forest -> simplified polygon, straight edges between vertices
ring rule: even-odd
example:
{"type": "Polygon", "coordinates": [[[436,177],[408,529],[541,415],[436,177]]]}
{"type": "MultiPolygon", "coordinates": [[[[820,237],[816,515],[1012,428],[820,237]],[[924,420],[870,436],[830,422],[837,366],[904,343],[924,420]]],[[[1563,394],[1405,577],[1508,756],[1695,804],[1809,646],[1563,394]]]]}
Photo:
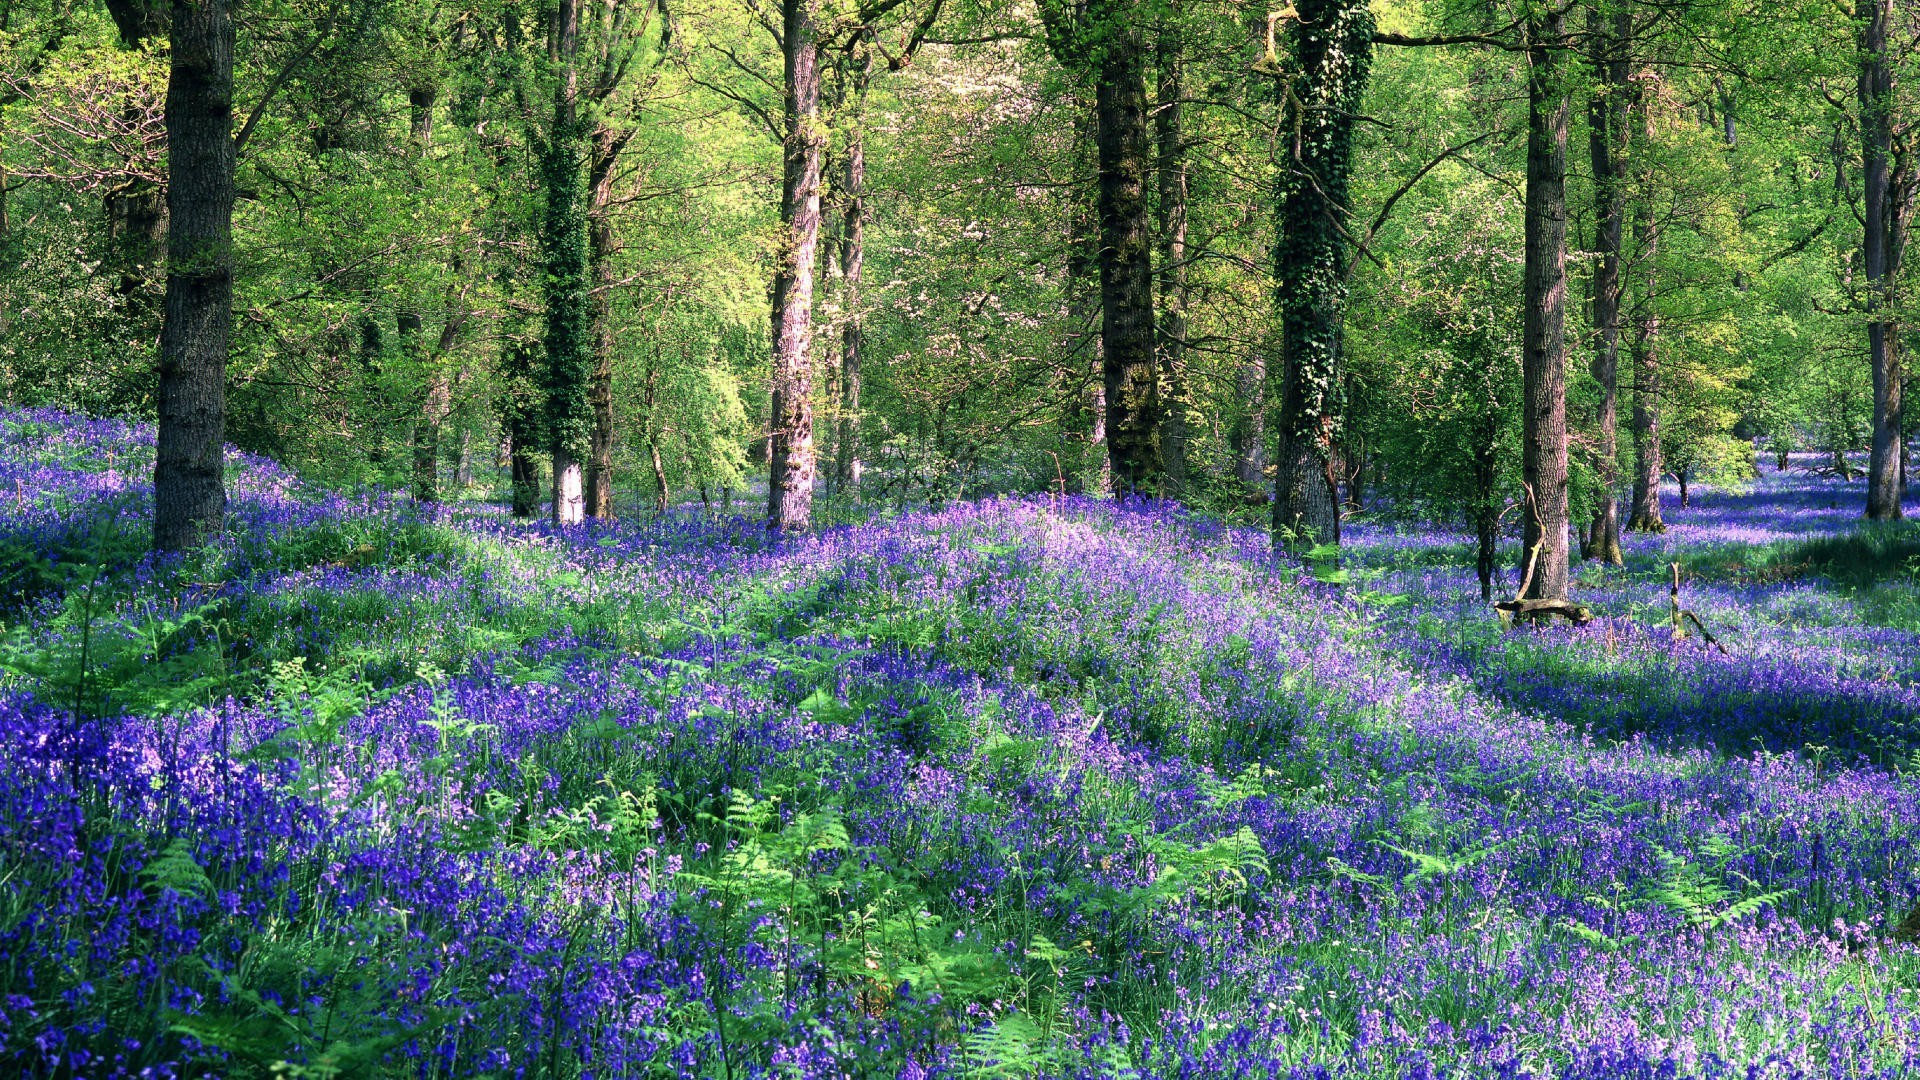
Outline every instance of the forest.
{"type": "Polygon", "coordinates": [[[1920,527],[1909,520],[1908,240],[1920,193],[1920,6],[1867,0],[0,0],[0,1075],[40,1078],[674,1078],[678,1080],[1469,1080],[1893,1080],[1920,1076],[1920,527]]]}

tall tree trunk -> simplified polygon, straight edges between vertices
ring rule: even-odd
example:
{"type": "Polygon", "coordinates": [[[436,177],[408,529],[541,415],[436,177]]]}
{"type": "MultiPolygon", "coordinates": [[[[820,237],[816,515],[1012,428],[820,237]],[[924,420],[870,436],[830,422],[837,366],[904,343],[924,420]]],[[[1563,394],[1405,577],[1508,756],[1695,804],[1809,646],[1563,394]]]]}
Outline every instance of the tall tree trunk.
{"type": "Polygon", "coordinates": [[[654,362],[648,367],[642,405],[645,412],[644,431],[656,488],[656,514],[665,514],[669,506],[670,496],[660,445],[661,428],[657,410],[658,397],[657,393],[660,355],[656,348],[654,362]]]}
{"type": "Polygon", "coordinates": [[[1869,519],[1892,520],[1901,518],[1903,493],[1900,486],[1901,414],[1903,379],[1894,311],[1894,287],[1898,268],[1892,257],[1890,240],[1897,224],[1890,165],[1894,99],[1888,39],[1893,0],[1855,0],[1859,62],[1858,91],[1863,168],[1863,261],[1867,283],[1868,341],[1872,371],[1874,403],[1865,513],[1869,519]]]}
{"type": "Polygon", "coordinates": [[[1187,334],[1188,276],[1186,267],[1187,251],[1189,175],[1183,120],[1184,83],[1180,32],[1181,4],[1175,0],[1159,33],[1157,45],[1158,77],[1155,130],[1158,158],[1159,297],[1160,319],[1158,336],[1162,409],[1160,443],[1169,493],[1183,494],[1187,484],[1187,422],[1183,348],[1187,334]]]}
{"type": "Polygon", "coordinates": [[[864,146],[864,121],[866,100],[873,62],[871,44],[861,42],[853,90],[846,150],[840,251],[842,278],[843,334],[840,373],[840,414],[836,446],[837,486],[843,491],[859,492],[863,470],[859,447],[864,323],[861,292],[863,275],[865,216],[864,192],[866,173],[864,146]]]}
{"type": "Polygon", "coordinates": [[[1660,232],[1650,204],[1643,201],[1638,211],[1635,232],[1638,260],[1641,266],[1641,288],[1631,358],[1633,365],[1633,434],[1636,468],[1628,530],[1659,533],[1665,531],[1661,501],[1661,480],[1665,470],[1660,440],[1661,378],[1657,300],[1658,278],[1656,264],[1660,232]]]}
{"type": "Polygon", "coordinates": [[[1476,573],[1483,602],[1492,600],[1494,578],[1497,567],[1497,549],[1500,508],[1497,489],[1500,414],[1494,406],[1490,376],[1485,411],[1480,415],[1472,462],[1472,474],[1475,502],[1476,573]]]}
{"type": "Polygon", "coordinates": [[[1346,294],[1348,188],[1355,117],[1360,111],[1369,69],[1374,25],[1366,0],[1308,0],[1297,5],[1299,16],[1293,35],[1296,63],[1290,91],[1288,160],[1280,182],[1275,292],[1281,326],[1281,387],[1273,528],[1276,545],[1338,544],[1341,538],[1335,462],[1342,417],[1340,356],[1346,294]]]}
{"type": "Polygon", "coordinates": [[[781,222],[784,229],[772,293],[773,356],[768,528],[778,532],[801,532],[809,527],[815,468],[812,400],[812,295],[821,220],[822,155],[825,139],[820,116],[820,49],[812,0],[783,0],[785,83],[785,134],[781,222]]]}
{"type": "MultiPolygon", "coordinates": [[[[143,177],[130,176],[108,191],[104,199],[107,232],[118,273],[115,289],[136,328],[149,333],[153,305],[151,284],[162,266],[167,249],[168,199],[165,186],[143,177]]],[[[106,6],[118,30],[121,47],[131,51],[146,51],[170,35],[171,5],[167,0],[109,0],[106,6]]],[[[130,106],[124,118],[131,124],[139,120],[138,106],[130,106]]]]}
{"type": "Polygon", "coordinates": [[[593,288],[590,298],[592,351],[589,398],[592,415],[592,432],[585,478],[585,511],[588,516],[607,520],[614,516],[614,476],[613,355],[615,346],[612,310],[615,275],[613,260],[618,245],[611,215],[615,166],[631,135],[602,122],[595,125],[592,135],[588,174],[589,206],[588,211],[589,267],[593,288]]]}
{"type": "MultiPolygon", "coordinates": [[[[1075,421],[1091,417],[1086,426],[1090,446],[1104,447],[1106,418],[1101,336],[1098,323],[1100,307],[1097,272],[1099,241],[1097,194],[1088,199],[1076,186],[1069,213],[1064,287],[1067,307],[1066,363],[1063,377],[1075,388],[1085,387],[1085,394],[1073,396],[1075,421]]],[[[1075,110],[1074,161],[1081,161],[1093,154],[1096,141],[1091,104],[1076,102],[1086,107],[1075,110]]],[[[1100,457],[1101,485],[1104,489],[1110,469],[1104,451],[1100,457]]]]}
{"type": "Polygon", "coordinates": [[[1117,497],[1161,494],[1164,476],[1156,432],[1160,417],[1154,334],[1154,296],[1147,177],[1150,166],[1144,55],[1130,11],[1110,10],[1101,21],[1095,105],[1100,233],[1098,257],[1101,285],[1104,411],[1112,490],[1117,497]]]}
{"type": "Polygon", "coordinates": [[[226,0],[177,0],[173,10],[166,122],[170,174],[166,193],[169,220],[166,298],[159,353],[157,454],[154,476],[154,548],[161,551],[181,550],[201,544],[220,529],[226,503],[224,484],[225,367],[231,338],[232,272],[231,223],[234,197],[235,151],[232,138],[234,29],[226,0]]]}
{"type": "MultiPolygon", "coordinates": [[[[412,491],[417,502],[438,502],[438,465],[441,425],[449,405],[450,388],[440,363],[445,350],[427,354],[422,340],[423,318],[417,310],[403,310],[397,313],[397,329],[404,354],[419,366],[424,378],[413,431],[412,491]]],[[[438,87],[428,83],[409,90],[410,148],[417,159],[424,161],[431,151],[438,87]]],[[[425,176],[415,172],[415,183],[424,197],[425,176]]],[[[448,309],[448,328],[453,327],[452,309],[448,309]]]]}
{"type": "Polygon", "coordinates": [[[531,519],[537,512],[541,501],[535,456],[537,449],[546,445],[540,430],[544,409],[543,396],[538,389],[538,367],[542,354],[538,344],[524,338],[510,335],[502,351],[502,380],[505,385],[501,400],[502,425],[506,433],[511,484],[513,517],[531,519]]]}
{"type": "Polygon", "coordinates": [[[1532,564],[1532,577],[1524,599],[1566,599],[1568,583],[1568,456],[1565,389],[1567,356],[1565,339],[1566,243],[1565,161],[1570,111],[1564,57],[1564,14],[1552,9],[1529,23],[1529,127],[1525,228],[1522,470],[1531,505],[1524,517],[1522,573],[1532,564]]]}
{"type": "Polygon", "coordinates": [[[1256,491],[1264,487],[1266,458],[1265,414],[1267,403],[1267,362],[1263,351],[1255,348],[1238,368],[1235,382],[1236,392],[1244,407],[1244,413],[1237,416],[1229,432],[1229,445],[1232,453],[1234,474],[1243,485],[1256,491]]]}
{"type": "Polygon", "coordinates": [[[1589,145],[1594,182],[1596,263],[1592,280],[1595,347],[1590,370],[1600,389],[1595,418],[1598,431],[1598,498],[1585,542],[1586,557],[1614,565],[1623,565],[1618,504],[1617,386],[1620,345],[1621,257],[1624,236],[1625,190],[1622,173],[1626,138],[1630,69],[1628,52],[1632,13],[1623,6],[1609,25],[1597,7],[1588,10],[1588,32],[1592,47],[1592,62],[1598,76],[1588,105],[1589,145]]]}
{"type": "Polygon", "coordinates": [[[577,57],[581,0],[560,0],[550,50],[558,71],[552,124],[541,153],[545,200],[542,234],[545,269],[543,285],[547,310],[545,383],[548,435],[553,458],[552,517],[556,524],[576,524],[584,519],[582,464],[591,452],[592,414],[587,392],[592,372],[588,278],[586,203],[584,168],[587,138],[579,115],[577,57]]]}

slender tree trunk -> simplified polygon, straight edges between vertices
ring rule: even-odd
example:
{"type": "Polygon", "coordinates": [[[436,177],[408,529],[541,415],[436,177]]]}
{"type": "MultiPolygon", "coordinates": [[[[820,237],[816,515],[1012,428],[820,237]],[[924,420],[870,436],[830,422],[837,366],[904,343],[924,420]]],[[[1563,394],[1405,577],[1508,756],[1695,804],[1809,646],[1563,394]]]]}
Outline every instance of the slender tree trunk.
{"type": "Polygon", "coordinates": [[[1483,602],[1492,600],[1494,577],[1497,567],[1497,548],[1500,507],[1497,500],[1499,418],[1498,413],[1490,408],[1482,416],[1473,458],[1473,477],[1475,501],[1476,573],[1483,602]]]}
{"type": "Polygon", "coordinates": [[[1244,407],[1244,413],[1237,416],[1229,433],[1229,444],[1232,452],[1234,474],[1242,484],[1256,491],[1264,487],[1266,456],[1265,426],[1267,365],[1263,351],[1254,349],[1236,371],[1236,392],[1244,407]]]}
{"type": "Polygon", "coordinates": [[[156,550],[169,551],[199,546],[220,529],[226,504],[224,484],[225,367],[231,338],[232,270],[231,226],[234,195],[235,153],[232,137],[234,29],[227,0],[177,0],[173,10],[166,122],[170,172],[167,195],[169,221],[166,298],[158,368],[158,430],[154,488],[155,510],[153,543],[156,550]]]}
{"type": "Polygon", "coordinates": [[[1566,599],[1568,583],[1568,456],[1565,389],[1567,357],[1565,331],[1567,209],[1565,199],[1565,166],[1569,113],[1564,56],[1564,15],[1553,9],[1530,22],[1528,169],[1525,214],[1526,244],[1524,278],[1522,471],[1532,505],[1524,519],[1522,569],[1534,565],[1526,599],[1566,599]]]}
{"type": "Polygon", "coordinates": [[[595,125],[592,135],[588,175],[589,204],[588,215],[589,262],[593,290],[590,297],[592,357],[588,397],[592,414],[592,432],[585,479],[585,512],[589,516],[608,520],[614,516],[614,473],[613,356],[615,348],[612,310],[615,275],[613,260],[618,246],[611,216],[614,172],[620,156],[631,136],[603,122],[595,125]]]}
{"type": "Polygon", "coordinates": [[[1297,65],[1290,92],[1288,161],[1281,181],[1276,248],[1276,300],[1280,315],[1282,367],[1273,528],[1275,544],[1339,544],[1340,530],[1336,458],[1343,409],[1340,354],[1346,292],[1348,188],[1355,117],[1360,111],[1370,64],[1373,20],[1365,0],[1307,0],[1299,5],[1294,37],[1297,65]]]}
{"type": "Polygon", "coordinates": [[[547,309],[545,386],[548,432],[553,460],[552,517],[556,524],[576,524],[584,519],[583,462],[591,455],[592,413],[587,394],[592,372],[588,278],[588,251],[584,168],[587,138],[578,110],[578,77],[576,65],[581,0],[560,0],[549,51],[558,70],[552,124],[541,153],[545,200],[542,234],[545,269],[543,284],[547,309]]]}
{"type": "MultiPolygon", "coordinates": [[[[412,433],[412,492],[416,502],[429,503],[438,501],[438,467],[440,424],[450,392],[439,364],[439,354],[426,354],[422,338],[424,320],[419,312],[410,308],[396,312],[396,326],[402,354],[425,376],[412,433]]],[[[413,157],[424,162],[431,150],[437,87],[430,84],[409,90],[409,142],[413,157]]],[[[417,195],[424,197],[425,177],[417,170],[413,175],[417,195]]]]}
{"type": "Polygon", "coordinates": [[[1589,145],[1595,197],[1595,266],[1592,281],[1595,348],[1590,370],[1600,389],[1595,418],[1598,431],[1598,498],[1585,542],[1586,557],[1614,565],[1623,565],[1618,504],[1617,385],[1620,347],[1621,263],[1626,209],[1622,159],[1626,140],[1630,68],[1628,52],[1632,13],[1623,6],[1609,25],[1598,8],[1588,9],[1588,31],[1593,50],[1592,61],[1598,75],[1589,104],[1589,145]]]}
{"type": "Polygon", "coordinates": [[[1660,426],[1661,364],[1659,354],[1659,318],[1656,304],[1658,280],[1656,265],[1660,233],[1650,205],[1642,202],[1634,231],[1641,270],[1641,293],[1631,354],[1634,371],[1633,402],[1633,435],[1636,465],[1629,530],[1659,533],[1665,531],[1661,501],[1661,481],[1664,471],[1660,426]]]}
{"type": "MultiPolygon", "coordinates": [[[[1069,359],[1064,375],[1072,385],[1088,388],[1084,399],[1076,398],[1076,418],[1091,416],[1086,428],[1090,446],[1105,447],[1106,417],[1097,265],[1099,248],[1098,197],[1086,198],[1077,191],[1069,212],[1065,286],[1068,326],[1065,351],[1069,359]]],[[[1083,160],[1095,152],[1096,139],[1091,105],[1075,111],[1075,161],[1083,160]]],[[[1100,457],[1101,485],[1104,489],[1111,470],[1105,454],[1100,457]]]]}
{"type": "Polygon", "coordinates": [[[471,487],[473,478],[472,449],[472,431],[464,427],[460,433],[459,453],[455,473],[455,486],[462,492],[471,487]]]}
{"type": "Polygon", "coordinates": [[[864,129],[865,108],[873,61],[870,42],[861,42],[849,118],[842,212],[841,261],[843,298],[843,317],[839,429],[836,442],[836,470],[839,489],[859,494],[863,470],[859,444],[862,377],[864,314],[862,309],[865,215],[864,195],[866,172],[864,129]]]}
{"type": "MultiPolygon", "coordinates": [[[[118,272],[115,290],[137,332],[150,333],[154,305],[152,283],[161,270],[167,249],[168,197],[164,186],[144,177],[128,176],[108,191],[104,199],[107,233],[118,272]]],[[[109,0],[106,5],[118,31],[122,49],[145,52],[170,35],[171,5],[167,0],[109,0]]],[[[124,117],[130,124],[138,120],[138,109],[130,107],[124,117]]]]}
{"type": "Polygon", "coordinates": [[[1158,102],[1154,118],[1157,143],[1160,319],[1158,336],[1162,409],[1160,443],[1169,494],[1183,495],[1187,484],[1187,422],[1183,348],[1187,334],[1188,276],[1186,267],[1187,251],[1189,175],[1183,120],[1184,83],[1179,20],[1182,13],[1179,0],[1175,0],[1158,37],[1158,102]]]}
{"type": "Polygon", "coordinates": [[[1897,520],[1903,513],[1899,463],[1903,378],[1896,320],[1894,289],[1898,268],[1893,261],[1890,241],[1897,224],[1890,167],[1894,98],[1888,39],[1893,0],[1856,0],[1855,14],[1860,62],[1858,85],[1863,168],[1864,269],[1867,280],[1868,341],[1872,371],[1874,404],[1865,516],[1877,520],[1897,520]]]}
{"type": "Polygon", "coordinates": [[[1160,494],[1164,474],[1155,432],[1160,419],[1155,356],[1151,244],[1146,183],[1149,163],[1144,54],[1134,30],[1122,16],[1107,21],[1101,50],[1095,106],[1098,151],[1103,367],[1105,423],[1113,493],[1119,497],[1160,494]]]}
{"type": "Polygon", "coordinates": [[[783,228],[780,257],[772,288],[773,358],[768,527],[777,532],[803,531],[809,527],[815,468],[812,403],[812,295],[821,219],[821,180],[824,139],[820,115],[820,52],[812,0],[783,0],[785,71],[785,137],[781,220],[783,228]]]}

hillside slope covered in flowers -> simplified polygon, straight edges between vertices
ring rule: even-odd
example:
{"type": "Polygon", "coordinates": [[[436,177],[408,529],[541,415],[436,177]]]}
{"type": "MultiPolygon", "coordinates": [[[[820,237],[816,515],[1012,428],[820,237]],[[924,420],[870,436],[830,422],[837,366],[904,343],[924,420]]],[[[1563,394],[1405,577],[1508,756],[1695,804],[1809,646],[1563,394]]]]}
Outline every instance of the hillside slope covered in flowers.
{"type": "Polygon", "coordinates": [[[981,502],[774,545],[745,523],[678,517],[559,530],[471,508],[422,517],[403,504],[314,494],[267,461],[235,458],[229,538],[185,562],[155,563],[142,552],[149,432],[136,426],[15,412],[0,421],[0,598],[7,608],[0,787],[0,1073],[34,1076],[1145,1077],[1892,1077],[1920,1074],[1920,951],[1899,927],[1920,901],[1920,640],[1895,617],[1862,626],[1838,584],[1755,547],[1842,536],[1823,481],[1771,478],[1755,493],[1706,505],[1581,593],[1607,616],[1580,630],[1504,633],[1469,593],[1452,538],[1361,529],[1351,583],[1336,589],[1268,558],[1263,536],[1158,511],[1067,499],[981,502]],[[1664,627],[1666,561],[1689,565],[1688,603],[1729,647],[1725,655],[1664,627]]]}

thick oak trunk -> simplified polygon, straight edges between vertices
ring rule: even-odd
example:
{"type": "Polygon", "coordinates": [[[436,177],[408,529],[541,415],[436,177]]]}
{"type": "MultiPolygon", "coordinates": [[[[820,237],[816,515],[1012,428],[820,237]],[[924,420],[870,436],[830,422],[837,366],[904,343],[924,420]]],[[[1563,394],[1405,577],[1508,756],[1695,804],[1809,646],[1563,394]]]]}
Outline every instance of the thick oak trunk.
{"type": "Polygon", "coordinates": [[[1144,52],[1125,15],[1116,12],[1103,26],[1095,104],[1100,238],[1098,261],[1101,282],[1104,410],[1112,489],[1117,497],[1163,495],[1164,475],[1157,435],[1160,415],[1154,334],[1154,299],[1147,179],[1150,166],[1144,52]]]}
{"type": "Polygon", "coordinates": [[[1860,66],[1858,81],[1863,172],[1863,261],[1867,284],[1868,337],[1874,401],[1865,515],[1872,520],[1892,520],[1902,517],[1901,424],[1903,377],[1893,292],[1899,269],[1893,236],[1900,226],[1891,166],[1894,97],[1888,38],[1893,0],[1855,0],[1860,66]]]}
{"type": "Polygon", "coordinates": [[[772,289],[772,334],[774,350],[771,386],[770,462],[767,525],[776,532],[802,531],[809,528],[815,469],[812,399],[812,321],[813,289],[821,221],[821,187],[824,138],[820,114],[820,50],[812,0],[783,0],[786,99],[781,210],[781,246],[772,289]]]}
{"type": "Polygon", "coordinates": [[[1588,108],[1589,146],[1594,183],[1595,263],[1592,281],[1594,348],[1590,371],[1601,391],[1596,407],[1598,489],[1595,510],[1585,541],[1586,557],[1614,565],[1623,565],[1618,497],[1618,367],[1620,348],[1621,264],[1626,206],[1622,159],[1626,145],[1629,78],[1628,36],[1632,33],[1630,14],[1624,7],[1609,24],[1598,9],[1590,9],[1587,23],[1597,77],[1588,108]]]}
{"type": "Polygon", "coordinates": [[[226,0],[179,0],[173,7],[166,123],[170,169],[167,197],[169,221],[166,298],[159,354],[157,455],[154,477],[155,515],[153,541],[156,551],[180,550],[201,544],[219,529],[226,505],[224,478],[225,368],[231,333],[232,291],[231,231],[235,161],[232,127],[234,28],[226,0]]]}
{"type": "Polygon", "coordinates": [[[1522,574],[1531,566],[1532,575],[1523,599],[1566,599],[1568,583],[1568,458],[1566,412],[1566,233],[1565,168],[1569,113],[1564,56],[1564,15],[1552,10],[1529,24],[1529,122],[1524,271],[1522,471],[1530,506],[1524,517],[1522,574]]]}

